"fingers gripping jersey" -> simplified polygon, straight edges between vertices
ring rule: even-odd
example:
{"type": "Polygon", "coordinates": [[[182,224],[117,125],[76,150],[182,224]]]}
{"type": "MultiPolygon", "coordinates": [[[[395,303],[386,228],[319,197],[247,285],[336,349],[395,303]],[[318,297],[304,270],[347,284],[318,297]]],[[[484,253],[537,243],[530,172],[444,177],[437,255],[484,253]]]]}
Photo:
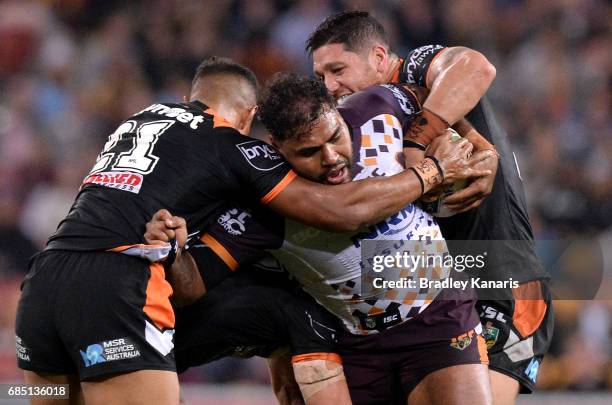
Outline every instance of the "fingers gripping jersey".
{"type": "Polygon", "coordinates": [[[149,258],[152,249],[142,244],[145,225],[156,211],[163,208],[186,219],[188,229],[202,229],[215,220],[214,216],[227,201],[268,202],[294,178],[295,174],[275,150],[263,142],[243,136],[205,105],[198,102],[181,104],[154,104],[131,117],[110,136],[91,171],[86,178],[71,210],[49,242],[47,249],[82,250],[114,250],[149,258]]]}
{"type": "MultiPolygon", "coordinates": [[[[492,257],[504,258],[499,261],[508,264],[503,266],[487,266],[478,275],[484,279],[498,280],[512,278],[522,283],[528,281],[549,277],[536,257],[532,229],[528,217],[526,200],[516,157],[511,149],[506,132],[499,123],[486,94],[466,117],[479,133],[495,146],[500,156],[500,160],[492,193],[488,196],[478,208],[447,218],[440,218],[439,223],[446,239],[454,240],[492,240],[491,248],[488,253],[492,257]],[[528,242],[517,244],[523,246],[531,246],[527,249],[516,249],[517,243],[502,243],[506,240],[511,241],[519,240],[528,242]]],[[[448,49],[440,45],[427,45],[411,51],[405,59],[400,69],[399,82],[426,87],[431,64],[448,49]]]]}
{"type": "MultiPolygon", "coordinates": [[[[288,220],[283,246],[273,253],[315,299],[342,320],[345,326],[351,333],[360,334],[374,333],[409,319],[424,310],[440,291],[427,288],[375,288],[369,274],[365,276],[362,252],[364,241],[377,241],[369,244],[363,258],[370,258],[376,255],[390,255],[410,249],[417,249],[425,254],[444,254],[447,248],[434,218],[413,204],[409,204],[397,213],[376,225],[356,234],[338,234],[316,230],[288,220]],[[397,241],[421,240],[421,243],[409,246],[397,241]]],[[[352,132],[354,156],[353,168],[354,180],[378,176],[390,176],[403,171],[402,128],[407,126],[420,109],[420,105],[415,95],[401,86],[386,85],[371,87],[348,98],[338,109],[352,132]]],[[[423,267],[414,270],[405,269],[394,274],[397,278],[408,277],[416,273],[423,278],[442,279],[448,276],[449,268],[423,267]]]]}

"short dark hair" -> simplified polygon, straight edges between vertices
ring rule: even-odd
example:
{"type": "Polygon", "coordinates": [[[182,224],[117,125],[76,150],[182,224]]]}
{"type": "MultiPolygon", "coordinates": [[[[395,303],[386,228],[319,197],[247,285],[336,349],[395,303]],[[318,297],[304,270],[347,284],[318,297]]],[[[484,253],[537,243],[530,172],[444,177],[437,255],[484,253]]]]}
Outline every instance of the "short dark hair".
{"type": "Polygon", "coordinates": [[[262,93],[259,105],[259,118],[275,140],[283,141],[289,138],[298,139],[309,132],[312,127],[327,109],[335,110],[335,102],[323,83],[319,80],[294,73],[276,73],[268,83],[262,93]]]}
{"type": "Polygon", "coordinates": [[[383,26],[367,12],[363,11],[345,11],[330,16],[323,21],[307,39],[305,48],[308,54],[311,54],[319,48],[328,44],[343,44],[348,51],[355,52],[362,49],[369,42],[374,39],[388,45],[386,33],[383,26]]]}
{"type": "Polygon", "coordinates": [[[227,74],[240,77],[248,81],[257,93],[258,89],[258,81],[255,75],[251,70],[229,58],[223,57],[213,56],[204,60],[197,68],[192,83],[192,87],[200,78],[217,74],[227,74]]]}

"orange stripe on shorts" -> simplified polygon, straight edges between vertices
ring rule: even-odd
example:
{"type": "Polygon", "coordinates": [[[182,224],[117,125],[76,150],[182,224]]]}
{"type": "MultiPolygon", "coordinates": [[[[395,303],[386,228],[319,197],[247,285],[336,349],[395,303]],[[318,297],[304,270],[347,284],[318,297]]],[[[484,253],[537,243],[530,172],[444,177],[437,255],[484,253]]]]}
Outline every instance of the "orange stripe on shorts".
{"type": "Polygon", "coordinates": [[[175,322],[175,316],[169,299],[173,292],[172,288],[165,278],[165,272],[163,266],[159,263],[151,263],[149,267],[151,273],[147,284],[146,293],[146,302],[143,310],[159,329],[170,329],[174,328],[175,322]]]}
{"type": "Polygon", "coordinates": [[[546,314],[547,305],[543,298],[540,281],[536,280],[521,285],[517,288],[512,289],[513,295],[515,299],[515,306],[513,316],[513,324],[523,337],[525,338],[531,335],[538,329],[546,314]]]}
{"type": "Polygon", "coordinates": [[[489,365],[489,361],[488,354],[485,339],[481,335],[477,335],[477,345],[480,358],[480,363],[489,365]]]}

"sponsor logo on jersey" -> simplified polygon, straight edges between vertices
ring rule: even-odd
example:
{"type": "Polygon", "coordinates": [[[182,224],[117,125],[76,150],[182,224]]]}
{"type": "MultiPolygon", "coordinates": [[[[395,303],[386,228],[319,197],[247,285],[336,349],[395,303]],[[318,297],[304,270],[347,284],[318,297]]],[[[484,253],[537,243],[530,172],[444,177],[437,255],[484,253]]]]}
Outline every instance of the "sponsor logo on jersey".
{"type": "Polygon", "coordinates": [[[475,330],[472,330],[468,332],[457,337],[451,339],[451,341],[450,346],[456,349],[460,350],[464,350],[468,347],[469,347],[472,342],[472,338],[475,334],[475,330]]]}
{"type": "Polygon", "coordinates": [[[144,177],[140,174],[125,172],[102,172],[88,175],[83,182],[83,186],[87,184],[95,184],[130,192],[135,193],[139,193],[142,183],[144,177]]]}
{"type": "Polygon", "coordinates": [[[89,367],[101,363],[139,357],[140,353],[134,344],[127,338],[118,338],[89,345],[85,350],[79,350],[84,363],[85,367],[89,367]]]}
{"type": "Polygon", "coordinates": [[[412,84],[419,84],[417,79],[415,79],[414,74],[417,69],[424,61],[427,57],[433,54],[444,47],[439,45],[427,45],[418,48],[414,50],[409,54],[407,63],[404,66],[405,82],[412,84]]]}
{"type": "Polygon", "coordinates": [[[490,321],[486,323],[483,334],[486,343],[487,349],[488,350],[492,348],[494,346],[498,339],[499,335],[499,329],[493,326],[492,321],[491,323],[490,321]]]}
{"type": "Polygon", "coordinates": [[[403,112],[407,115],[412,115],[417,112],[415,107],[405,94],[398,88],[394,85],[386,84],[381,86],[389,89],[397,100],[403,112]]]}
{"type": "Polygon", "coordinates": [[[525,370],[525,374],[531,381],[535,383],[537,378],[537,376],[539,369],[539,362],[537,359],[533,358],[525,370]]]}
{"type": "Polygon", "coordinates": [[[169,118],[173,118],[182,123],[187,124],[194,130],[198,128],[198,124],[204,122],[204,116],[200,115],[195,115],[183,108],[177,107],[171,107],[161,104],[154,104],[141,111],[137,115],[145,112],[149,112],[161,115],[169,118]]]}
{"type": "Polygon", "coordinates": [[[282,165],[284,161],[279,153],[275,149],[259,140],[254,140],[252,141],[245,142],[235,145],[237,147],[251,166],[260,171],[267,171],[272,170],[282,165]]]}
{"type": "Polygon", "coordinates": [[[243,211],[233,208],[235,209],[230,209],[221,215],[218,219],[218,223],[224,228],[226,232],[232,235],[242,235],[246,229],[245,224],[247,218],[252,215],[247,212],[243,211]]]}
{"type": "Polygon", "coordinates": [[[29,350],[25,345],[20,337],[16,335],[15,337],[16,345],[16,354],[19,360],[30,362],[30,357],[29,350]]]}

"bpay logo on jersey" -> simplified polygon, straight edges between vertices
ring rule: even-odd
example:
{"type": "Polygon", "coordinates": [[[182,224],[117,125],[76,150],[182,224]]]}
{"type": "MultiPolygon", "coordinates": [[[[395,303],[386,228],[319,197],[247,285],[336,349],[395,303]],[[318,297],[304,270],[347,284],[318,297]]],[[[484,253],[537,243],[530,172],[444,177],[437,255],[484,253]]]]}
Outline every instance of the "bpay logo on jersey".
{"type": "Polygon", "coordinates": [[[235,145],[237,147],[251,166],[260,171],[268,171],[276,168],[282,165],[284,161],[282,157],[275,149],[261,141],[257,140],[254,140],[246,142],[235,145]]]}

